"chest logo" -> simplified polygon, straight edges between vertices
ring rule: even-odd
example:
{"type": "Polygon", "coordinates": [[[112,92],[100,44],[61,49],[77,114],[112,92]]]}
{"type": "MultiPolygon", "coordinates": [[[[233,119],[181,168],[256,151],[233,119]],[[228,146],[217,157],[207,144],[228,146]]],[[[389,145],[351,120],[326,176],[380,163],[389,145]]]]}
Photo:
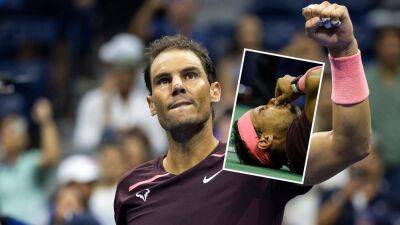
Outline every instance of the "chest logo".
{"type": "Polygon", "coordinates": [[[214,178],[221,172],[224,170],[221,170],[219,171],[213,175],[207,178],[207,176],[204,176],[203,181],[204,185],[205,184],[209,182],[214,178]]]}
{"type": "Polygon", "coordinates": [[[150,192],[150,191],[149,189],[146,189],[142,190],[138,192],[137,192],[135,196],[141,198],[145,203],[147,198],[147,197],[150,192]]]}

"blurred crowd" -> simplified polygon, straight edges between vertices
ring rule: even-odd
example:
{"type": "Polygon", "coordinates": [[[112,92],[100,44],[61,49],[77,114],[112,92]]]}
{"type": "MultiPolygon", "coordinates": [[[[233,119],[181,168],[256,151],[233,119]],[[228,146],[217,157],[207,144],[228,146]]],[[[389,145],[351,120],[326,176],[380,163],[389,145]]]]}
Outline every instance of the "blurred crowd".
{"type": "MultiPolygon", "coordinates": [[[[199,42],[208,49],[217,69],[217,78],[222,84],[223,93],[221,102],[215,106],[214,133],[223,143],[227,140],[238,78],[239,78],[243,48],[263,50],[318,61],[326,61],[326,51],[304,35],[304,20],[301,15],[301,8],[316,1],[210,0],[117,0],[113,1],[99,0],[0,0],[0,79],[11,85],[12,89],[2,88],[0,94],[0,225],[48,225],[52,224],[75,225],[113,225],[113,200],[117,183],[124,173],[151,158],[167,153],[166,137],[155,116],[151,118],[145,97],[149,94],[145,87],[142,74],[145,45],[162,36],[181,33],[199,42]]],[[[365,68],[369,84],[374,136],[374,154],[323,184],[316,187],[309,193],[292,201],[287,208],[284,225],[317,224],[400,224],[400,140],[397,136],[400,132],[400,29],[400,3],[394,0],[374,1],[345,0],[337,2],[348,6],[365,63],[365,68]]],[[[331,130],[330,73],[326,68],[319,102],[314,131],[331,130]]],[[[256,82],[250,78],[248,82],[256,82]]]]}

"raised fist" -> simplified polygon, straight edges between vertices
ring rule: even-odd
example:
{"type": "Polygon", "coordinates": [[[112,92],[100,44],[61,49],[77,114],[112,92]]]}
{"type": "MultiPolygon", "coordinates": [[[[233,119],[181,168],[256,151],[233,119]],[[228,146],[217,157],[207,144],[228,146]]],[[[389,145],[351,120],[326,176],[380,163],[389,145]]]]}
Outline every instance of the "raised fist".
{"type": "Polygon", "coordinates": [[[310,5],[304,8],[302,13],[306,21],[305,26],[306,34],[321,45],[327,47],[330,52],[333,56],[343,56],[355,54],[357,53],[358,49],[357,43],[354,36],[353,28],[347,8],[342,5],[334,4],[324,1],[323,3],[310,5]]]}

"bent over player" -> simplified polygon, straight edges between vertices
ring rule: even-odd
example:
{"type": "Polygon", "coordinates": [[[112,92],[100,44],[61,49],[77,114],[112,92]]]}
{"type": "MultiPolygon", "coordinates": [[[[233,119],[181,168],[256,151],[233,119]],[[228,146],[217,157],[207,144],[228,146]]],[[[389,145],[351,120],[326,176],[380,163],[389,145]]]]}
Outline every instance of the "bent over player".
{"type": "MultiPolygon", "coordinates": [[[[220,84],[215,80],[215,72],[211,61],[206,51],[196,43],[181,36],[164,37],[152,43],[148,50],[148,66],[145,71],[145,82],[151,93],[147,100],[152,114],[157,115],[160,123],[165,130],[169,143],[167,155],[147,162],[127,173],[118,184],[114,205],[116,223],[120,225],[179,224],[203,225],[240,224],[281,224],[286,203],[295,196],[306,192],[311,188],[280,181],[222,171],[225,144],[219,143],[212,133],[212,105],[220,100],[221,92],[220,84]]],[[[348,81],[343,80],[339,82],[350,89],[346,93],[354,96],[349,100],[339,92],[338,99],[334,119],[339,120],[331,134],[322,134],[313,139],[313,148],[319,145],[322,149],[310,151],[330,151],[336,153],[342,151],[358,151],[346,154],[352,157],[337,157],[331,162],[316,163],[310,171],[330,170],[330,173],[319,173],[325,177],[316,178],[317,173],[309,174],[315,182],[326,179],[332,174],[360,159],[366,154],[366,145],[350,149],[344,149],[349,142],[346,128],[359,135],[353,139],[354,144],[369,141],[369,110],[365,95],[359,104],[354,102],[359,94],[354,92],[348,81]],[[354,126],[360,118],[366,125],[354,126]],[[356,118],[354,113],[365,114],[356,118]],[[332,137],[340,139],[332,142],[332,137]],[[336,137],[336,133],[345,132],[336,137]],[[343,107],[342,103],[349,104],[343,107]]],[[[338,9],[339,18],[342,23],[329,37],[336,36],[334,40],[321,39],[317,33],[326,28],[317,28],[316,21],[329,6],[323,3],[311,13],[311,17],[306,16],[309,35],[323,45],[328,47],[335,62],[346,63],[348,58],[337,58],[350,56],[350,60],[356,61],[357,48],[347,10],[343,6],[338,9]]],[[[345,72],[342,67],[333,68],[339,76],[345,72]]],[[[363,74],[361,70],[349,72],[363,74]]],[[[352,77],[362,75],[348,74],[352,77]]],[[[317,155],[313,160],[320,160],[317,155]]],[[[336,91],[347,91],[340,88],[336,91]]]]}

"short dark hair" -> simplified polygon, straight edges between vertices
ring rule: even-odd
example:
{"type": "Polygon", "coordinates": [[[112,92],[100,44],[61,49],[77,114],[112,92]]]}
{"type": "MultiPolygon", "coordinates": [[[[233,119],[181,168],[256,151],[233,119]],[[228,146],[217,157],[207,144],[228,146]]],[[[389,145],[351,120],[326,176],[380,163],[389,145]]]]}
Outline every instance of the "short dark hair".
{"type": "Polygon", "coordinates": [[[177,35],[173,36],[165,36],[152,42],[145,52],[146,60],[146,66],[144,72],[144,76],[146,87],[152,95],[150,69],[154,59],[162,52],[168,50],[174,49],[189,50],[196,54],[199,58],[202,64],[203,68],[207,75],[207,78],[210,84],[216,81],[216,76],[215,69],[207,50],[202,46],[198,43],[182,35],[177,35]]]}
{"type": "MultiPolygon", "coordinates": [[[[262,163],[257,160],[250,152],[250,151],[246,145],[246,143],[241,139],[237,124],[238,122],[239,121],[235,121],[233,125],[233,141],[235,146],[235,150],[239,159],[240,162],[249,165],[257,166],[262,167],[266,167],[262,163]]],[[[282,158],[280,154],[276,151],[270,148],[269,152],[271,160],[272,165],[271,168],[280,168],[284,165],[286,160],[282,158]]]]}

